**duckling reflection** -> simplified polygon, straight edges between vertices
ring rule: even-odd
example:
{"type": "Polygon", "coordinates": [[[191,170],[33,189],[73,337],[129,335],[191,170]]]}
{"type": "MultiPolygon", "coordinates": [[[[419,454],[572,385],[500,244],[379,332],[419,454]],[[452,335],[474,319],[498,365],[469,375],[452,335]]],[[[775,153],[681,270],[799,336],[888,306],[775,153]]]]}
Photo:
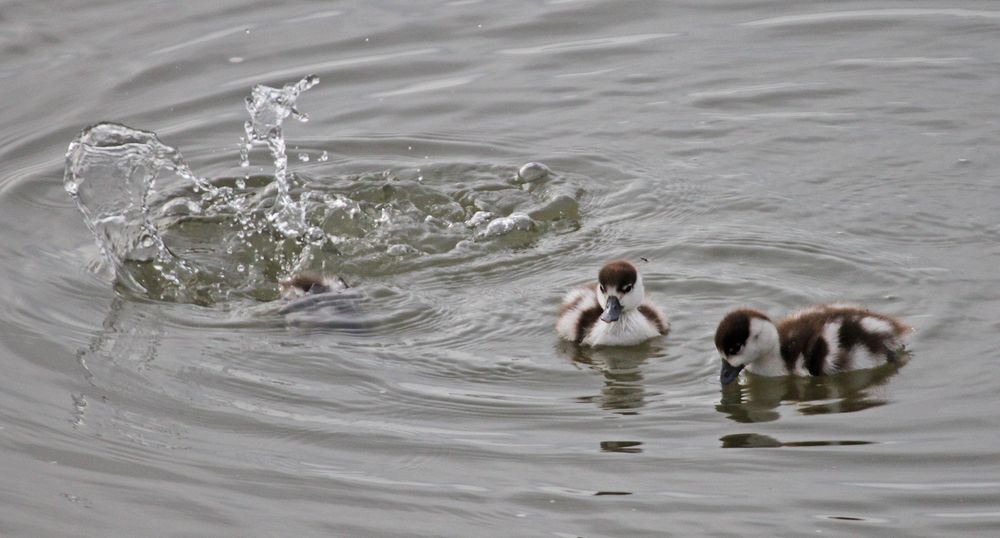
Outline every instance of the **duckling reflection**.
{"type": "Polygon", "coordinates": [[[767,422],[780,419],[779,407],[783,404],[795,404],[799,413],[809,415],[856,412],[887,404],[887,400],[883,390],[889,379],[899,371],[899,365],[890,364],[874,369],[853,371],[826,377],[776,377],[748,376],[746,384],[736,383],[723,387],[722,399],[715,409],[734,421],[744,423],[767,422]]]}
{"type": "Polygon", "coordinates": [[[783,442],[773,437],[767,435],[752,433],[744,433],[740,434],[732,434],[721,437],[721,448],[768,448],[801,447],[842,446],[849,446],[870,445],[875,443],[870,441],[854,440],[821,440],[805,441],[783,442]]]}
{"type": "Polygon", "coordinates": [[[604,376],[605,382],[600,394],[579,397],[577,401],[597,404],[600,408],[626,415],[638,414],[637,410],[645,406],[645,398],[646,394],[641,367],[646,360],[661,351],[660,347],[652,343],[626,348],[592,348],[581,346],[568,342],[559,342],[558,351],[578,365],[582,365],[599,372],[604,376]]]}

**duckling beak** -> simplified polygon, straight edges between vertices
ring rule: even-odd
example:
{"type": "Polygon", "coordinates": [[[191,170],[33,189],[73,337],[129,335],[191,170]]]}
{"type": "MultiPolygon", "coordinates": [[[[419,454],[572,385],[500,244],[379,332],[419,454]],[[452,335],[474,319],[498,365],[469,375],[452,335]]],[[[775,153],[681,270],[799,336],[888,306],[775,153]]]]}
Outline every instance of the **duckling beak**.
{"type": "Polygon", "coordinates": [[[723,386],[730,384],[737,379],[741,371],[744,369],[745,365],[735,366],[730,365],[724,358],[722,361],[722,366],[720,374],[720,381],[723,386]]]}
{"type": "Polygon", "coordinates": [[[619,320],[622,308],[618,298],[614,296],[608,296],[606,307],[600,319],[605,322],[613,322],[619,320]]]}

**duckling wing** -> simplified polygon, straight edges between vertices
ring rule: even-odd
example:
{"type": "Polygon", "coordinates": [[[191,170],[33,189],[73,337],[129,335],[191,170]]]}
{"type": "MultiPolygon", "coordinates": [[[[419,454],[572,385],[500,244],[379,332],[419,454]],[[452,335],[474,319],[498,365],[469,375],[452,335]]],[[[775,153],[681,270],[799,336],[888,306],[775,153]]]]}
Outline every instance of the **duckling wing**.
{"type": "Polygon", "coordinates": [[[670,324],[663,312],[650,302],[646,301],[638,308],[639,311],[650,324],[655,327],[659,334],[663,335],[668,333],[670,329],[670,324]]]}
{"type": "Polygon", "coordinates": [[[556,325],[557,333],[564,339],[578,343],[582,342],[602,313],[594,291],[597,285],[590,285],[584,287],[576,288],[567,293],[562,302],[556,325]]]}

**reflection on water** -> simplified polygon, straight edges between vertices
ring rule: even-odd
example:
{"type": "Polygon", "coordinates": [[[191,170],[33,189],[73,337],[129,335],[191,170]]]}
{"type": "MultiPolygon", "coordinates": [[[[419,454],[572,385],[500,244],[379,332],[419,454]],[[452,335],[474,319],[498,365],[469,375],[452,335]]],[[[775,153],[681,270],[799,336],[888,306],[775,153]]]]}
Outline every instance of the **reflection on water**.
{"type": "Polygon", "coordinates": [[[850,440],[828,441],[819,440],[813,441],[782,442],[770,436],[761,434],[749,433],[744,434],[733,434],[724,436],[720,439],[722,448],[768,448],[793,447],[849,446],[876,444],[868,441],[850,440]]]}
{"type": "Polygon", "coordinates": [[[637,441],[600,441],[601,452],[635,453],[640,453],[643,451],[639,447],[644,443],[637,441]]]}
{"type": "Polygon", "coordinates": [[[662,352],[655,342],[648,342],[638,346],[628,347],[607,347],[591,348],[568,342],[559,342],[558,349],[560,354],[571,359],[574,363],[599,372],[605,377],[605,383],[599,395],[583,396],[576,399],[581,402],[597,403],[601,408],[625,415],[638,415],[638,410],[645,405],[646,392],[641,367],[649,358],[662,352]]]}
{"type": "Polygon", "coordinates": [[[777,420],[780,416],[778,409],[784,404],[794,404],[799,414],[808,415],[855,412],[887,404],[887,400],[880,390],[892,376],[899,372],[899,366],[889,364],[878,368],[843,373],[834,376],[810,377],[787,376],[774,378],[748,375],[746,384],[734,384],[722,387],[722,399],[715,409],[734,421],[744,423],[767,422],[777,420]]]}

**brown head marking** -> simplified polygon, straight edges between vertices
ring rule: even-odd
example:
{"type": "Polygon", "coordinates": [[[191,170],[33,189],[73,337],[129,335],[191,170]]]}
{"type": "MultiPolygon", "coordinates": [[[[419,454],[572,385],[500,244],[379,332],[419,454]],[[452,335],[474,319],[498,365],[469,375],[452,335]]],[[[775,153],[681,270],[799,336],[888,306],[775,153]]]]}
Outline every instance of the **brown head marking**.
{"type": "MultiPolygon", "coordinates": [[[[328,284],[326,279],[319,275],[314,273],[305,272],[301,273],[282,281],[279,283],[282,288],[296,288],[307,294],[317,294],[332,291],[332,289],[328,284]]],[[[348,287],[344,281],[338,277],[334,276],[333,278],[346,289],[348,287]]]]}
{"type": "Polygon", "coordinates": [[[638,278],[638,272],[634,265],[627,261],[623,260],[618,260],[607,263],[603,266],[599,273],[598,278],[599,283],[603,290],[613,287],[621,292],[631,288],[636,282],[638,278]]]}
{"type": "Polygon", "coordinates": [[[719,324],[715,336],[715,344],[719,352],[728,356],[739,352],[745,344],[750,334],[750,323],[753,317],[770,321],[768,317],[759,311],[747,308],[741,308],[728,313],[719,324]]]}

